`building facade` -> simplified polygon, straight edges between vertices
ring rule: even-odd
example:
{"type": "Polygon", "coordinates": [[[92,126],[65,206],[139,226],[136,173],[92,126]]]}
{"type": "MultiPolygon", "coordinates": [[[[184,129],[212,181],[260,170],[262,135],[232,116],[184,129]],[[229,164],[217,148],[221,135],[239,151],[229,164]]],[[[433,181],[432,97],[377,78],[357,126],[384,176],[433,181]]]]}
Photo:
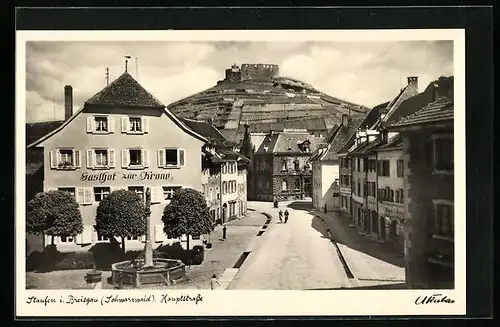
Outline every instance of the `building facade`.
{"type": "Polygon", "coordinates": [[[404,117],[389,127],[391,131],[400,133],[403,141],[404,179],[404,197],[405,216],[404,239],[406,266],[406,282],[412,288],[454,288],[454,127],[453,121],[454,111],[453,88],[440,90],[439,86],[436,90],[436,100],[414,113],[404,117]]]}
{"type": "MultiPolygon", "coordinates": [[[[87,249],[97,243],[110,242],[109,238],[98,234],[95,228],[95,216],[99,202],[113,191],[121,189],[132,191],[144,198],[147,189],[151,189],[151,229],[153,242],[157,245],[167,242],[174,241],[164,234],[161,218],[164,208],[170,201],[175,191],[181,188],[192,188],[202,192],[202,169],[201,150],[207,140],[189,128],[172,114],[157,100],[137,83],[126,71],[112,83],[85,102],[84,106],[68,119],[57,129],[27,147],[44,148],[44,176],[43,191],[62,190],[73,194],[80,207],[84,228],[83,232],[76,236],[57,237],[55,241],[59,249],[72,251],[87,249]]],[[[143,238],[127,238],[127,248],[143,248],[143,238]]],[[[194,243],[202,236],[194,236],[194,243]]],[[[180,241],[186,241],[185,237],[180,241]]]]}
{"type": "Polygon", "coordinates": [[[307,197],[312,197],[312,174],[311,167],[308,161],[312,153],[324,139],[309,133],[305,130],[294,130],[286,129],[281,132],[270,132],[263,141],[254,155],[254,172],[256,195],[257,200],[262,201],[281,201],[299,199],[303,199],[307,197]]]}
{"type": "Polygon", "coordinates": [[[404,222],[404,166],[401,137],[399,135],[376,149],[377,157],[377,169],[378,173],[377,184],[378,211],[379,223],[379,239],[384,241],[386,240],[393,241],[402,245],[404,240],[403,230],[404,222]]]}
{"type": "Polygon", "coordinates": [[[233,219],[242,217],[246,215],[247,199],[247,177],[246,179],[247,170],[250,160],[238,152],[234,145],[230,142],[210,123],[201,121],[183,118],[182,121],[191,129],[208,140],[208,142],[203,148],[204,175],[202,185],[203,192],[209,204],[210,212],[216,224],[223,224],[233,219]]]}
{"type": "Polygon", "coordinates": [[[341,165],[345,165],[344,158],[346,157],[339,156],[339,151],[347,143],[352,141],[352,137],[364,117],[359,115],[353,116],[343,115],[341,125],[336,128],[328,138],[326,147],[317,149],[310,160],[313,167],[313,207],[318,210],[339,212],[347,208],[346,200],[346,193],[349,193],[350,200],[350,186],[348,190],[343,183],[347,181],[341,181],[341,169],[346,168],[341,165]],[[344,196],[340,193],[343,184],[344,196]]]}

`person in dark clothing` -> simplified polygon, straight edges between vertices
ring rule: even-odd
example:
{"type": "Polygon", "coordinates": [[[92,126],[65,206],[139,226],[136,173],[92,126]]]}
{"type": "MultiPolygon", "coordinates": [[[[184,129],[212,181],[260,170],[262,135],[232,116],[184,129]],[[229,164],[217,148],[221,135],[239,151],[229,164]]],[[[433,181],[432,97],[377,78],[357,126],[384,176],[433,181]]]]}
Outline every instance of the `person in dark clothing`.
{"type": "Polygon", "coordinates": [[[283,218],[283,213],[281,209],[279,212],[279,222],[282,223],[283,221],[282,216],[283,218]]]}
{"type": "Polygon", "coordinates": [[[287,210],[286,209],[284,214],[285,218],[285,223],[287,223],[289,215],[289,214],[287,210]]]}

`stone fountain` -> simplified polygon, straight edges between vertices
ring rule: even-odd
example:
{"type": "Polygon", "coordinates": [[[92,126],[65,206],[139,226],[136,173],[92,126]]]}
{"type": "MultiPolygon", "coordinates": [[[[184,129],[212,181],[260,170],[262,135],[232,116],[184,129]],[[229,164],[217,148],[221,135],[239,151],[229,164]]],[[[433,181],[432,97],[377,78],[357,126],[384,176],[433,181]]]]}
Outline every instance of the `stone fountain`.
{"type": "Polygon", "coordinates": [[[150,220],[151,212],[150,208],[151,202],[151,192],[149,187],[146,191],[146,212],[145,216],[146,222],[146,230],[145,234],[146,238],[144,253],[144,259],[128,260],[112,264],[112,284],[125,287],[140,288],[144,286],[151,286],[170,285],[185,277],[185,265],[181,260],[153,258],[153,252],[151,238],[151,225],[150,220]]]}

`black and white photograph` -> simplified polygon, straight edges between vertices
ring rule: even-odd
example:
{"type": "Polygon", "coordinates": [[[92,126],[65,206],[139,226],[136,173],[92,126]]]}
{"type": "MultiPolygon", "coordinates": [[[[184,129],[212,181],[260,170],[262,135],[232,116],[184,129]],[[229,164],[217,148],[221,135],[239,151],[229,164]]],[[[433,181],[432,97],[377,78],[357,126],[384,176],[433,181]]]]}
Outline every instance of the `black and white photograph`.
{"type": "Polygon", "coordinates": [[[171,307],[176,313],[194,310],[199,314],[262,314],[262,310],[286,315],[295,312],[337,314],[393,314],[394,310],[407,314],[461,313],[465,306],[465,165],[464,38],[461,30],[372,31],[226,31],[179,32],[18,32],[17,95],[16,122],[20,135],[16,148],[17,164],[16,268],[18,300],[23,311],[43,315],[63,310],[69,315],[98,315],[109,310],[127,315],[132,301],[141,314],[163,311],[161,303],[167,296],[186,296],[198,306],[171,307]],[[217,306],[221,302],[240,301],[241,306],[217,306]],[[363,300],[375,311],[358,306],[363,300]],[[327,298],[335,299],[335,308],[329,307],[327,298]]]}

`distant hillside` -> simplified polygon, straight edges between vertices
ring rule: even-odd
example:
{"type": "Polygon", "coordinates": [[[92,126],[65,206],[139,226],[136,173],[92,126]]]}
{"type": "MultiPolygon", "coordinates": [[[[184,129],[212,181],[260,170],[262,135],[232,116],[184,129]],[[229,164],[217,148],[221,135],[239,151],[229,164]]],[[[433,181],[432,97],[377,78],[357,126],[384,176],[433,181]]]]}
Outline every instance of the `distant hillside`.
{"type": "Polygon", "coordinates": [[[244,131],[244,125],[248,123],[251,132],[267,132],[271,130],[281,130],[285,128],[304,129],[326,135],[335,125],[340,123],[342,114],[349,114],[354,115],[366,112],[369,108],[352,103],[320,92],[310,85],[295,79],[279,76],[279,69],[278,65],[256,64],[243,64],[241,69],[235,65],[226,70],[225,80],[217,81],[217,85],[193,95],[170,104],[167,108],[180,117],[208,121],[212,122],[229,140],[236,141],[242,138],[244,131]]]}

